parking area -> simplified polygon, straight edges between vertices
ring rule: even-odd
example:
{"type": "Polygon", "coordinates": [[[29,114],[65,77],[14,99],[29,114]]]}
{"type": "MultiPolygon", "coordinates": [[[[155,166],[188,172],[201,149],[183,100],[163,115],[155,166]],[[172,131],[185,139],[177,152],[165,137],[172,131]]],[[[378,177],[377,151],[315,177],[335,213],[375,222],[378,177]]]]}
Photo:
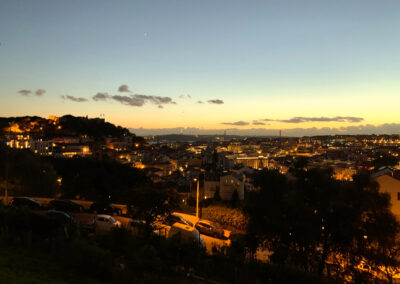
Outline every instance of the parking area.
{"type": "MultiPolygon", "coordinates": [[[[89,201],[75,200],[70,200],[73,202],[80,205],[85,209],[84,212],[75,212],[67,213],[71,216],[74,217],[76,221],[78,226],[82,232],[95,232],[93,225],[93,221],[97,214],[93,213],[87,212],[93,202],[89,201]]],[[[223,235],[226,237],[219,238],[209,235],[205,234],[201,234],[204,241],[207,252],[211,254],[214,248],[221,248],[225,246],[230,246],[231,242],[229,239],[230,231],[223,230],[223,235]]],[[[113,215],[114,219],[120,222],[122,228],[129,228],[129,223],[132,219],[128,217],[113,215]]],[[[193,215],[177,212],[173,212],[173,214],[181,216],[188,220],[192,223],[193,227],[199,220],[199,218],[193,215]]],[[[171,226],[163,225],[154,232],[160,235],[166,237],[171,226]]],[[[40,202],[46,208],[52,199],[53,198],[32,198],[35,200],[40,202]]],[[[126,214],[127,210],[127,206],[119,204],[112,204],[113,206],[121,209],[123,214],[126,214]]],[[[32,210],[36,213],[41,215],[46,214],[47,210],[32,210]]],[[[9,196],[9,200],[13,199],[9,196]]]]}

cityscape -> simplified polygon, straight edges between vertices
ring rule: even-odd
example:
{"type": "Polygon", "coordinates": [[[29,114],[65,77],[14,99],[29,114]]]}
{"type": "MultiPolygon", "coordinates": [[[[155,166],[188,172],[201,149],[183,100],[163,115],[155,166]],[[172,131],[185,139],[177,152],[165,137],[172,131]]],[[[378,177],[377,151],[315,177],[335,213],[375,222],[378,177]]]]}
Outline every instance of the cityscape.
{"type": "Polygon", "coordinates": [[[0,283],[368,283],[400,283],[400,82],[399,48],[400,2],[370,0],[323,2],[315,0],[298,1],[155,1],[83,1],[20,0],[0,2],[0,250],[0,283]]]}

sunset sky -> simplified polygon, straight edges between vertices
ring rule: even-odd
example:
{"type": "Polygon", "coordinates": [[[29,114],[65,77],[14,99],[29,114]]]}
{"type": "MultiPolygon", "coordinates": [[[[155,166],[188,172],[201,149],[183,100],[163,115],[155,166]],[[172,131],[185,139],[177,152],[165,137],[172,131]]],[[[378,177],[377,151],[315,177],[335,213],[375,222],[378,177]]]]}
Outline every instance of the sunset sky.
{"type": "Polygon", "coordinates": [[[204,134],[207,130],[242,129],[266,129],[270,131],[295,129],[299,134],[318,134],[315,128],[327,133],[340,131],[354,133],[400,133],[400,1],[341,0],[331,1],[312,0],[308,1],[265,0],[255,1],[212,0],[74,1],[13,0],[0,2],[0,116],[38,115],[42,116],[71,114],[81,116],[97,117],[104,114],[107,121],[133,129],[144,128],[140,134],[151,133],[151,129],[168,129],[163,132],[173,132],[180,127],[200,130],[204,134]]]}

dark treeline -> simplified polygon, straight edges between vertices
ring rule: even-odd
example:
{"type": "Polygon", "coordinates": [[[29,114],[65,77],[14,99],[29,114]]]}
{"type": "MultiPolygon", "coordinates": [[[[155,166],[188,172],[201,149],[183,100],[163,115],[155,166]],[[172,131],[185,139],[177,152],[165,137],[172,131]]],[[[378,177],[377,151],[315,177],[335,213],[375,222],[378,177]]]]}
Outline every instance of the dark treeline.
{"type": "Polygon", "coordinates": [[[285,176],[276,171],[261,171],[254,181],[260,190],[248,194],[245,210],[249,217],[247,237],[247,244],[254,252],[259,246],[268,249],[272,254],[270,258],[273,263],[288,265],[319,276],[342,281],[350,275],[354,281],[364,281],[382,273],[391,281],[394,269],[399,264],[398,257],[399,244],[397,238],[400,225],[390,210],[390,195],[380,193],[378,184],[370,179],[369,173],[361,172],[353,177],[354,182],[344,182],[333,179],[331,170],[312,169],[307,171],[298,167],[292,170],[290,175],[285,176]],[[360,269],[360,264],[364,264],[369,269],[360,269]]]}
{"type": "Polygon", "coordinates": [[[177,208],[179,204],[176,192],[171,188],[163,184],[155,184],[141,171],[128,165],[110,159],[78,158],[69,159],[45,158],[38,156],[27,150],[12,149],[5,146],[0,146],[0,194],[4,195],[7,187],[9,196],[22,196],[79,199],[109,203],[119,203],[126,204],[133,209],[130,213],[137,217],[151,222],[158,215],[167,213],[173,208],[177,208]]]}
{"type": "Polygon", "coordinates": [[[58,176],[52,164],[42,159],[28,150],[20,150],[8,148],[4,145],[0,145],[0,182],[1,194],[3,195],[6,188],[8,189],[8,194],[11,196],[20,196],[22,195],[43,197],[55,195],[59,187],[57,182],[58,176]]]}

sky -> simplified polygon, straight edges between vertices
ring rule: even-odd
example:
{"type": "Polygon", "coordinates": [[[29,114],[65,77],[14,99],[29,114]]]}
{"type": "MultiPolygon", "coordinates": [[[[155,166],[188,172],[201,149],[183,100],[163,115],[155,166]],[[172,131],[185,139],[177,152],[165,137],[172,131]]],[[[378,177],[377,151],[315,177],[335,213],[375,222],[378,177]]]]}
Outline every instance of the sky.
{"type": "Polygon", "coordinates": [[[176,133],[182,128],[186,134],[222,132],[248,134],[277,134],[279,130],[290,135],[400,133],[400,1],[340,0],[331,1],[311,0],[250,0],[246,1],[224,0],[169,0],[117,1],[3,0],[0,4],[0,116],[38,115],[44,117],[69,114],[80,116],[103,117],[108,121],[131,129],[141,135],[156,133],[176,133]]]}

